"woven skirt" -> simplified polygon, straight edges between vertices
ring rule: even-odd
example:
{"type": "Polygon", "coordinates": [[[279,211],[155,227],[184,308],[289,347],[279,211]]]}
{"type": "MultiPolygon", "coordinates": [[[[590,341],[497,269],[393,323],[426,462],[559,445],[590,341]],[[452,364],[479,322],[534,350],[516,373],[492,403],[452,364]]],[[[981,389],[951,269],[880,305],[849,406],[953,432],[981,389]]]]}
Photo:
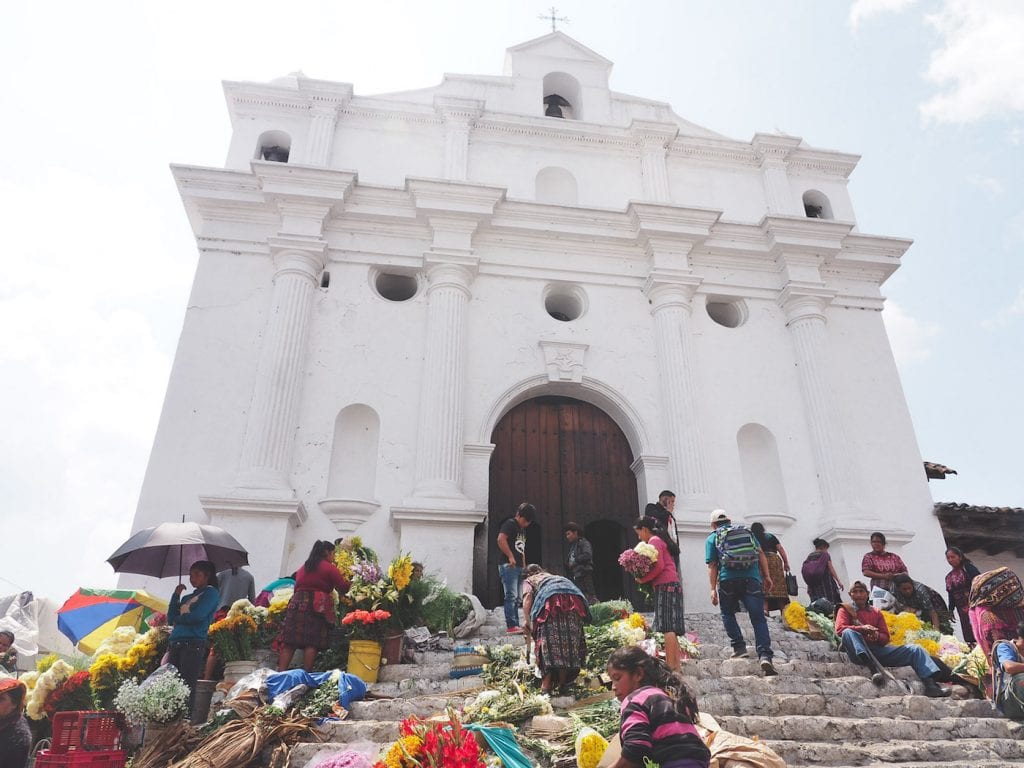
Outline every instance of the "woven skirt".
{"type": "Polygon", "coordinates": [[[772,591],[765,593],[765,606],[770,610],[779,610],[790,602],[785,580],[785,570],[782,558],[777,552],[765,552],[769,574],[773,583],[772,591]]]}
{"type": "Polygon", "coordinates": [[[655,616],[653,630],[660,632],[668,632],[679,634],[685,634],[684,600],[682,588],[679,582],[654,586],[655,616]]]}
{"type": "Polygon", "coordinates": [[[554,595],[546,603],[537,619],[533,632],[536,645],[537,664],[543,675],[554,669],[580,670],[585,664],[587,650],[583,627],[583,615],[587,611],[583,600],[574,595],[554,595]]]}
{"type": "Polygon", "coordinates": [[[331,627],[324,616],[314,610],[314,592],[300,591],[294,593],[289,603],[281,632],[281,641],[287,645],[296,648],[316,647],[320,651],[329,647],[328,637],[331,627]]]}

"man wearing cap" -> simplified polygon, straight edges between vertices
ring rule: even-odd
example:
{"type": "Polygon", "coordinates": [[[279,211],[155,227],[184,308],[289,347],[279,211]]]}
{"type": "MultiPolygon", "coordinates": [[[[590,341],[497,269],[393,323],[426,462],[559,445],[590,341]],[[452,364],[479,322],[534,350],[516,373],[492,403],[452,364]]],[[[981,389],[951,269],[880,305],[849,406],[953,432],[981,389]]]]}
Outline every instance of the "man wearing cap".
{"type": "Polygon", "coordinates": [[[884,685],[885,677],[878,663],[887,667],[911,666],[924,684],[925,695],[934,698],[950,696],[950,691],[939,686],[934,678],[940,671],[924,649],[917,645],[889,646],[889,632],[882,613],[868,603],[868,588],[862,581],[855,581],[848,590],[854,605],[841,604],[836,613],[835,626],[836,633],[841,637],[843,648],[853,662],[873,670],[871,681],[878,686],[884,685]]]}
{"type": "Polygon", "coordinates": [[[713,532],[705,541],[705,560],[709,570],[712,604],[719,606],[724,627],[729,637],[733,650],[732,659],[747,656],[747,646],[736,617],[741,602],[749,615],[754,633],[756,649],[761,669],[767,677],[778,674],[772,663],[773,655],[770,635],[764,611],[764,588],[772,586],[766,557],[754,536],[744,529],[738,529],[734,541],[747,548],[747,557],[756,556],[750,564],[742,567],[724,562],[721,552],[722,542],[732,524],[728,515],[722,508],[712,511],[710,521],[713,532]],[[741,536],[745,532],[749,541],[741,536]]]}

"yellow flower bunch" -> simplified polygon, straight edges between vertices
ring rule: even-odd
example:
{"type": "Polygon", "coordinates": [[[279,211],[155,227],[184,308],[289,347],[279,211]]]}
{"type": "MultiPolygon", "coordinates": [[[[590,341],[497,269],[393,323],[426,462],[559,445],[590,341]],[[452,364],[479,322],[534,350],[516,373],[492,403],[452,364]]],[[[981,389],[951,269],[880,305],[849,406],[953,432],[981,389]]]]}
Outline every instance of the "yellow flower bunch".
{"type": "Polygon", "coordinates": [[[925,649],[930,656],[937,656],[939,651],[939,644],[934,640],[926,638],[919,638],[914,641],[914,643],[925,649]]]}
{"type": "Polygon", "coordinates": [[[890,636],[890,640],[889,645],[894,645],[896,646],[905,644],[907,632],[922,630],[923,625],[916,615],[906,612],[898,614],[882,611],[890,636]]]}
{"type": "Polygon", "coordinates": [[[398,591],[404,590],[410,584],[413,568],[411,555],[405,554],[398,557],[389,565],[388,572],[388,577],[391,579],[398,591]]]}
{"type": "Polygon", "coordinates": [[[335,551],[335,564],[345,578],[351,580],[352,576],[352,568],[356,561],[355,556],[351,550],[339,546],[335,551]]]}
{"type": "Polygon", "coordinates": [[[382,762],[389,768],[410,768],[419,764],[414,761],[416,755],[422,750],[423,743],[420,737],[415,735],[407,735],[402,737],[391,745],[382,762]]]}
{"type": "Polygon", "coordinates": [[[809,631],[809,624],[804,606],[796,602],[791,602],[782,610],[783,619],[785,626],[794,631],[805,633],[809,631]]]}
{"type": "Polygon", "coordinates": [[[577,768],[596,768],[608,747],[608,742],[592,728],[586,727],[581,730],[576,739],[575,746],[577,768]]]}
{"type": "Polygon", "coordinates": [[[89,669],[91,689],[95,692],[113,688],[123,682],[119,672],[120,657],[111,653],[106,653],[98,656],[89,669]]]}
{"type": "Polygon", "coordinates": [[[646,629],[647,626],[646,621],[642,615],[638,613],[632,613],[626,620],[629,626],[635,629],[646,629]]]}
{"type": "Polygon", "coordinates": [[[60,657],[55,653],[51,653],[37,660],[36,665],[36,671],[40,674],[45,673],[60,657]]]}

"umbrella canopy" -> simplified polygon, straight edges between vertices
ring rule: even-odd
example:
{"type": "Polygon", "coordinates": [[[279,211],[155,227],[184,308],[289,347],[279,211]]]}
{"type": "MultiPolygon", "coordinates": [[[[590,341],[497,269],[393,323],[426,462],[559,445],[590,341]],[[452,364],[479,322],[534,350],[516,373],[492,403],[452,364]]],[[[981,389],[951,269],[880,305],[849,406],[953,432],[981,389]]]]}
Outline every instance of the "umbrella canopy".
{"type": "Polygon", "coordinates": [[[226,531],[218,527],[190,522],[174,522],[143,529],[132,536],[107,559],[116,573],[131,573],[159,577],[180,577],[192,563],[201,560],[211,560],[218,571],[234,565],[248,565],[248,553],[237,540],[226,531]]]}
{"type": "Polygon", "coordinates": [[[154,612],[166,613],[168,607],[167,603],[141,590],[102,590],[81,588],[69,598],[57,612],[58,629],[84,653],[92,655],[102,642],[113,634],[116,629],[123,626],[128,626],[140,631],[154,612]]]}

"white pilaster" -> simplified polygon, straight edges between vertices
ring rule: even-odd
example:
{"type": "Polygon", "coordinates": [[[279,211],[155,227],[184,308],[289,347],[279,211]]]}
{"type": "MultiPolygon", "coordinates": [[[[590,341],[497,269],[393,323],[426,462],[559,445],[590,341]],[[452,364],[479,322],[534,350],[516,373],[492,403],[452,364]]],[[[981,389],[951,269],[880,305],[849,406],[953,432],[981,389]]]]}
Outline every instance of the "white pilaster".
{"type": "Polygon", "coordinates": [[[787,159],[791,153],[799,147],[802,140],[796,137],[768,134],[756,134],[753,141],[754,152],[759,157],[768,213],[798,215],[803,213],[794,200],[788,179],[787,159]]]}
{"type": "Polygon", "coordinates": [[[671,196],[666,158],[667,149],[678,134],[678,128],[674,125],[650,122],[634,121],[631,126],[631,130],[637,141],[641,155],[641,170],[644,200],[658,202],[671,202],[671,196]]]}
{"type": "Polygon", "coordinates": [[[470,99],[461,99],[449,97],[436,97],[434,103],[435,109],[443,120],[445,133],[444,142],[444,178],[456,181],[468,180],[469,137],[472,126],[483,112],[483,102],[470,99]]]}

